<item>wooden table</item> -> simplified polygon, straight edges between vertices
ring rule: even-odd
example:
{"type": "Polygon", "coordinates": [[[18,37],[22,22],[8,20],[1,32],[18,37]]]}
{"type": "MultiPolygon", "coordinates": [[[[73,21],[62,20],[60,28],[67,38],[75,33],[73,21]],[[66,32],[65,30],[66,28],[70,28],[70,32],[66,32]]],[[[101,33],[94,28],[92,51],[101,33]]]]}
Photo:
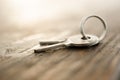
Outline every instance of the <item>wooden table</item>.
{"type": "MultiPolygon", "coordinates": [[[[99,14],[106,20],[108,27],[108,31],[107,35],[103,41],[98,45],[92,47],[86,48],[70,48],[57,50],[38,54],[36,54],[32,51],[35,47],[39,47],[38,43],[41,39],[41,41],[48,40],[63,40],[63,39],[72,35],[79,34],[79,24],[81,17],[87,15],[75,15],[55,20],[50,20],[35,24],[30,27],[21,27],[13,25],[2,26],[1,24],[0,29],[0,76],[0,80],[120,80],[120,18],[119,11],[115,9],[113,13],[113,11],[106,11],[106,13],[104,13],[100,12],[99,14]]],[[[96,33],[100,30],[97,28],[102,28],[100,24],[98,26],[94,21],[90,24],[92,26],[86,27],[87,32],[89,33],[95,32],[95,34],[99,34],[100,33],[96,33]]]]}

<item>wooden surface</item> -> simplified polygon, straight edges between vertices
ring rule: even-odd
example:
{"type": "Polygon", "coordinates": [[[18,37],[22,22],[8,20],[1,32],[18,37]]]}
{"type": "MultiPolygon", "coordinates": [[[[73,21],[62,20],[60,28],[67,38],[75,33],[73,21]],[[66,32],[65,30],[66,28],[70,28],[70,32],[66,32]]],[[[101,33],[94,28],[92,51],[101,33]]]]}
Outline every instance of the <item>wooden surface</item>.
{"type": "MultiPolygon", "coordinates": [[[[79,15],[69,16],[69,17],[51,21],[42,22],[32,27],[26,27],[20,28],[16,26],[11,25],[7,26],[0,26],[0,76],[0,80],[120,80],[120,25],[119,21],[120,21],[119,17],[120,17],[118,10],[114,10],[116,11],[109,11],[105,13],[98,13],[106,20],[108,27],[108,31],[107,35],[103,41],[98,45],[92,47],[86,48],[69,48],[57,50],[45,53],[36,54],[32,51],[35,47],[39,47],[38,42],[41,40],[61,40],[72,35],[79,34],[79,24],[81,17],[86,15],[79,15]]],[[[95,32],[95,34],[100,34],[96,32],[100,31],[99,30],[97,26],[101,27],[100,23],[94,27],[91,25],[95,25],[94,21],[90,26],[86,28],[88,32],[95,32]]]]}

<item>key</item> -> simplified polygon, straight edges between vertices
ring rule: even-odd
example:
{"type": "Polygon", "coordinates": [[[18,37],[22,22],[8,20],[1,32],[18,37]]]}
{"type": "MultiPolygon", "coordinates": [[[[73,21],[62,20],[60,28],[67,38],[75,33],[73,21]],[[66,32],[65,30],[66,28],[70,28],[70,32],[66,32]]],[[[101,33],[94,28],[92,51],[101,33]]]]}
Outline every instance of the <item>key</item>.
{"type": "MultiPolygon", "coordinates": [[[[47,43],[52,44],[54,45],[42,46],[39,48],[34,50],[35,53],[38,53],[50,50],[57,48],[64,47],[83,47],[92,46],[97,44],[101,41],[103,40],[106,35],[107,29],[106,23],[104,21],[101,17],[95,15],[91,15],[91,16],[86,17],[81,20],[81,22],[80,31],[81,35],[77,35],[70,37],[67,39],[61,42],[49,42],[47,43]],[[99,37],[92,35],[85,34],[83,27],[86,22],[89,18],[94,18],[92,17],[99,19],[102,23],[104,27],[104,30],[100,37],[99,37]]],[[[44,42],[43,42],[44,44],[46,43],[44,42]]]]}
{"type": "Polygon", "coordinates": [[[89,38],[85,39],[84,40],[82,35],[76,35],[71,37],[70,37],[64,41],[62,42],[51,45],[46,46],[42,46],[39,48],[34,50],[35,53],[38,53],[43,52],[57,48],[64,47],[81,47],[86,46],[84,47],[91,46],[95,45],[99,43],[99,38],[97,36],[89,35],[85,35],[89,38]]]}
{"type": "MultiPolygon", "coordinates": [[[[85,17],[81,20],[81,24],[80,31],[84,39],[87,39],[86,35],[83,28],[84,25],[89,18],[94,18],[92,17],[99,19],[102,23],[104,27],[105,30],[104,31],[101,36],[102,37],[99,37],[100,42],[105,36],[107,31],[107,29],[106,24],[102,18],[98,16],[94,15],[89,15],[91,16],[85,17]]],[[[64,40],[60,41],[41,41],[40,44],[41,46],[48,45],[56,44],[62,42],[66,41],[64,40]]]]}
{"type": "Polygon", "coordinates": [[[62,40],[60,40],[56,41],[58,40],[54,41],[41,41],[39,42],[40,46],[52,45],[55,44],[60,43],[65,41],[66,39],[62,40]]]}

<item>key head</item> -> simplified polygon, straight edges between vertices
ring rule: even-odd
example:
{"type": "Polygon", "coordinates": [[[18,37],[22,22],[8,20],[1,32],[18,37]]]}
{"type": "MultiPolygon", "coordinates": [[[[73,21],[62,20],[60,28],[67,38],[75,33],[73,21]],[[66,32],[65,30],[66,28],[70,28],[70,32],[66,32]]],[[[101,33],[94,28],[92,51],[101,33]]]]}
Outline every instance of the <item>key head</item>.
{"type": "Polygon", "coordinates": [[[87,46],[91,46],[95,45],[99,43],[99,38],[96,36],[91,35],[87,35],[88,39],[81,39],[84,37],[81,35],[77,35],[75,36],[69,37],[66,42],[66,46],[75,46],[80,47],[87,46]]]}

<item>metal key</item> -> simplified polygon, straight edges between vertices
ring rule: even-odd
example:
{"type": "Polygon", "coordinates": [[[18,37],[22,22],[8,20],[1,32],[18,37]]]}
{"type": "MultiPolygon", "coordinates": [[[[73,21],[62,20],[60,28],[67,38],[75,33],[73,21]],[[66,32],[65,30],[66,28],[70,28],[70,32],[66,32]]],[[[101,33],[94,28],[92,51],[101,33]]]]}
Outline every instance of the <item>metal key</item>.
{"type": "Polygon", "coordinates": [[[99,38],[96,36],[91,35],[87,35],[88,39],[83,39],[83,36],[81,35],[77,35],[70,37],[64,41],[59,43],[47,46],[42,46],[39,48],[34,50],[35,53],[45,52],[46,51],[57,48],[62,47],[80,47],[83,46],[81,47],[86,46],[91,46],[95,45],[99,43],[99,38]]]}
{"type": "Polygon", "coordinates": [[[106,35],[107,29],[106,25],[103,19],[98,16],[94,15],[93,15],[86,17],[81,20],[81,25],[80,29],[81,35],[77,35],[70,37],[64,41],[60,42],[55,42],[55,44],[53,44],[54,42],[51,43],[54,45],[42,46],[39,48],[34,50],[35,53],[38,53],[46,51],[57,48],[62,47],[77,47],[92,46],[98,44],[102,39],[103,41],[103,39],[106,35]],[[86,22],[89,18],[94,18],[92,17],[97,18],[98,18],[102,23],[104,27],[104,31],[103,32],[99,38],[98,37],[93,35],[89,35],[85,34],[83,27],[86,22]]]}

